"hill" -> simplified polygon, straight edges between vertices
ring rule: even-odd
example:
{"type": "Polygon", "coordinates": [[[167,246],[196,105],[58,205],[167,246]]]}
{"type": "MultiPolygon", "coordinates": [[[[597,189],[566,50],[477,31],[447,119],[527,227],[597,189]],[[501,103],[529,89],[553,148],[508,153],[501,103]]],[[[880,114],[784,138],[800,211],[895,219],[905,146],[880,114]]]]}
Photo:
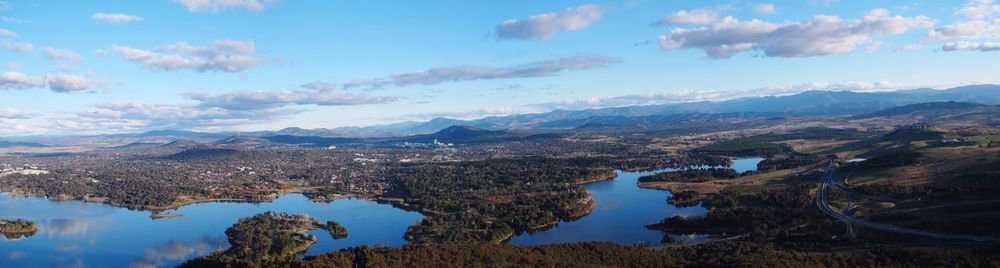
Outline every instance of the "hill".
{"type": "Polygon", "coordinates": [[[234,136],[227,138],[216,141],[215,144],[224,145],[234,145],[251,146],[255,146],[271,144],[269,140],[261,138],[245,136],[234,136]]]}
{"type": "Polygon", "coordinates": [[[976,85],[939,90],[927,88],[882,92],[832,91],[810,91],[783,96],[750,97],[714,102],[709,101],[575,110],[558,110],[542,113],[487,117],[473,120],[462,120],[437,118],[424,122],[407,122],[385,125],[314,130],[294,129],[296,133],[311,136],[366,137],[385,137],[432,133],[451,126],[467,126],[491,130],[548,129],[569,129],[583,127],[595,127],[674,122],[670,120],[684,120],[685,115],[695,119],[700,116],[702,120],[712,115],[781,117],[785,116],[846,115],[869,114],[883,110],[917,103],[938,102],[965,102],[992,105],[1000,104],[1000,85],[976,85]]]}
{"type": "Polygon", "coordinates": [[[451,126],[431,134],[410,136],[395,140],[399,142],[430,143],[436,141],[446,143],[465,144],[499,140],[517,137],[517,135],[509,132],[488,130],[481,128],[466,126],[451,126]]]}
{"type": "Polygon", "coordinates": [[[996,112],[1000,111],[1000,107],[992,105],[988,105],[968,102],[930,102],[926,103],[920,103],[901,106],[870,113],[854,116],[851,119],[865,119],[879,117],[910,116],[921,116],[925,117],[934,116],[939,116],[943,114],[955,115],[956,113],[973,112],[996,112]]]}
{"type": "Polygon", "coordinates": [[[191,148],[166,157],[166,158],[179,161],[194,160],[212,158],[225,157],[235,155],[240,153],[241,151],[233,149],[221,148],[198,147],[196,148],[191,148]]]}
{"type": "Polygon", "coordinates": [[[47,145],[39,143],[27,142],[18,142],[4,141],[0,140],[0,148],[22,147],[48,147],[47,145]]]}
{"type": "Polygon", "coordinates": [[[277,135],[273,136],[268,136],[261,138],[274,143],[319,146],[328,146],[336,144],[340,144],[351,143],[360,141],[360,139],[350,138],[335,138],[311,136],[283,135],[277,135]]]}

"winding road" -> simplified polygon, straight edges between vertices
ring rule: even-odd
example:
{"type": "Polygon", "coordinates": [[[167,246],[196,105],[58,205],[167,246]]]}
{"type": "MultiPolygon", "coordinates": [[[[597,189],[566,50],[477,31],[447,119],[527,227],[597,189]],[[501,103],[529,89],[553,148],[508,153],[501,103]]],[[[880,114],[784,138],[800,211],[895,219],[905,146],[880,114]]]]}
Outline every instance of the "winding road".
{"type": "Polygon", "coordinates": [[[820,187],[816,194],[815,203],[818,208],[826,214],[834,218],[847,224],[850,232],[851,225],[855,225],[877,230],[896,233],[927,237],[937,239],[946,239],[963,240],[980,242],[997,241],[998,238],[986,236],[936,233],[872,222],[856,218],[846,215],[831,208],[827,202],[829,189],[831,187],[836,187],[833,183],[833,179],[837,166],[835,160],[830,160],[828,166],[823,175],[822,182],[820,187]]]}

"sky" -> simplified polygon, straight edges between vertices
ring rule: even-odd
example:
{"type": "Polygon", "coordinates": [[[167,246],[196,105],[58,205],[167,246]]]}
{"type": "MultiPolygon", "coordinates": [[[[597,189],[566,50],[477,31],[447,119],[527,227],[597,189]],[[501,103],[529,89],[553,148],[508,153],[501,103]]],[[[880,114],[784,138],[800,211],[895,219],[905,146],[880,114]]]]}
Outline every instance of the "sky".
{"type": "Polygon", "coordinates": [[[168,129],[211,131],[275,130],[287,127],[330,128],[428,120],[437,117],[467,119],[509,114],[725,99],[816,90],[887,90],[1000,82],[1000,4],[990,0],[862,1],[834,0],[778,1],[631,0],[627,1],[401,1],[188,0],[11,1],[0,1],[0,136],[102,134],[168,129]]]}

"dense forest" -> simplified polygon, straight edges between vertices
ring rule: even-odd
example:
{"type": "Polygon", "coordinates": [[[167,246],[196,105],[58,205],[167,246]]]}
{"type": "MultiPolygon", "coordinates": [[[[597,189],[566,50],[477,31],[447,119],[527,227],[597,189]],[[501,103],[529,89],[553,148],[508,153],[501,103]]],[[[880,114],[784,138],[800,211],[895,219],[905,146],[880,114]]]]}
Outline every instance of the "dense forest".
{"type": "Polygon", "coordinates": [[[315,237],[304,233],[305,231],[321,227],[317,221],[304,215],[292,215],[284,213],[267,212],[243,219],[225,231],[229,241],[230,248],[222,252],[212,254],[208,258],[226,261],[234,260],[265,263],[284,260],[298,252],[303,251],[316,241],[315,237]]]}
{"type": "Polygon", "coordinates": [[[924,267],[928,266],[963,267],[994,267],[1000,264],[1000,244],[945,249],[878,247],[831,251],[787,250],[778,248],[767,242],[739,241],[726,241],[711,244],[669,248],[623,245],[608,243],[582,243],[539,246],[519,246],[500,244],[461,242],[455,243],[406,245],[399,249],[360,247],[347,249],[323,255],[307,257],[303,259],[291,258],[281,262],[225,262],[209,258],[199,258],[186,263],[180,267],[523,267],[527,265],[534,267],[845,267],[924,267]]]}
{"type": "Polygon", "coordinates": [[[740,175],[735,170],[728,168],[709,168],[705,169],[690,169],[668,172],[663,172],[651,175],[643,176],[639,178],[639,182],[704,182],[718,180],[733,179],[740,175]]]}

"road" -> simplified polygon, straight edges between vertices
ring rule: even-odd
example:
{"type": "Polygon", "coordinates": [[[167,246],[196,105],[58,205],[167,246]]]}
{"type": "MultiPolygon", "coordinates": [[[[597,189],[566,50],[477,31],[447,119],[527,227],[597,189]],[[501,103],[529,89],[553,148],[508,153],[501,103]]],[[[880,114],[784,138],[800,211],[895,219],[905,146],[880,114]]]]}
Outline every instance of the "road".
{"type": "Polygon", "coordinates": [[[919,236],[927,237],[937,239],[948,239],[974,241],[980,242],[997,241],[998,238],[986,236],[936,233],[872,222],[852,217],[836,211],[830,207],[827,203],[829,188],[834,187],[833,180],[837,166],[834,160],[830,160],[827,168],[823,175],[822,182],[820,187],[816,194],[815,203],[819,209],[828,215],[848,225],[848,229],[852,225],[889,232],[919,236]]]}

